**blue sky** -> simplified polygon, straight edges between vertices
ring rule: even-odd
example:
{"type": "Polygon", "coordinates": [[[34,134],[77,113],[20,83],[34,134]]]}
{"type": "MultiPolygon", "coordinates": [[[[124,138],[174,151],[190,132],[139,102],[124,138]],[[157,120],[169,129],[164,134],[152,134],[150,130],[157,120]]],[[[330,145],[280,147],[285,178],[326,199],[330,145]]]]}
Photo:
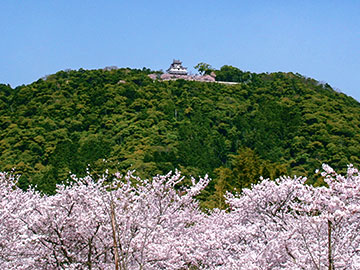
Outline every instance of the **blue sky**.
{"type": "Polygon", "coordinates": [[[134,0],[130,1],[114,0],[93,1],[87,0],[78,1],[52,0],[2,0],[0,11],[0,83],[9,83],[12,87],[33,82],[47,74],[51,74],[64,69],[93,69],[111,66],[139,68],[146,67],[156,70],[167,69],[173,58],[181,59],[184,65],[191,68],[200,62],[207,62],[217,69],[226,64],[235,66],[243,70],[255,72],[273,72],[277,71],[294,72],[325,82],[360,101],[360,0],[326,1],[318,0],[286,1],[198,0],[164,1],[134,0]]]}

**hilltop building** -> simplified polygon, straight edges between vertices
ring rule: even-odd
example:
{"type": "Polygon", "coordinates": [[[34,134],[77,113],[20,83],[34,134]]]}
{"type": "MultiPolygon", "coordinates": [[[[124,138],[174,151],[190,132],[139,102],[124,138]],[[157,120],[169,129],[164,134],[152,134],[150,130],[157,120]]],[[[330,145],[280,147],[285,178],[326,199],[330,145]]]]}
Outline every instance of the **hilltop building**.
{"type": "Polygon", "coordinates": [[[182,62],[179,60],[173,60],[173,62],[170,66],[170,68],[166,71],[168,72],[163,74],[157,73],[149,74],[148,76],[153,80],[155,80],[168,81],[181,79],[189,81],[208,82],[214,82],[228,84],[237,84],[239,83],[227,82],[217,82],[215,78],[216,74],[212,71],[210,75],[188,75],[187,68],[186,68],[182,66],[182,62]]]}
{"type": "Polygon", "coordinates": [[[187,75],[187,68],[186,68],[182,66],[182,62],[180,60],[176,60],[174,59],[172,64],[170,66],[168,70],[167,69],[168,74],[177,75],[187,75]]]}

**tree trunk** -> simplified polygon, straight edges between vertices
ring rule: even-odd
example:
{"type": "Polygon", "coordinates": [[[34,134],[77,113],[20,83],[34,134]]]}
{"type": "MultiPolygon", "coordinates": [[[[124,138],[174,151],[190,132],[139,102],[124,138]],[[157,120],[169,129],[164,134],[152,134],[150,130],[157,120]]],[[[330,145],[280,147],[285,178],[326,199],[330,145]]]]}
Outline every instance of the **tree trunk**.
{"type": "Polygon", "coordinates": [[[112,228],[113,240],[113,244],[115,259],[115,270],[119,270],[119,257],[117,241],[116,234],[116,226],[115,213],[114,204],[112,200],[111,201],[111,206],[110,204],[111,210],[111,222],[112,228]]]}
{"type": "Polygon", "coordinates": [[[332,224],[330,220],[328,220],[328,270],[334,270],[333,266],[332,253],[332,246],[331,239],[332,241],[331,236],[332,230],[332,224]]]}

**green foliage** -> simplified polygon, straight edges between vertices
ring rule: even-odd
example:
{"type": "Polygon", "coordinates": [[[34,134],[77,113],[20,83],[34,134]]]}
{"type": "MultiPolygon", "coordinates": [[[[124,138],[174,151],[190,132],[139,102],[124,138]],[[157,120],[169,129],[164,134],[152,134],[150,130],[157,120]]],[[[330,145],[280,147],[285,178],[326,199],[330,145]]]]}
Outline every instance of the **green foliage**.
{"type": "Polygon", "coordinates": [[[198,70],[201,75],[206,75],[204,74],[210,75],[214,70],[211,65],[208,64],[203,62],[198,63],[196,66],[193,67],[198,70]]]}
{"type": "MultiPolygon", "coordinates": [[[[202,198],[211,207],[224,207],[222,196],[226,190],[240,189],[258,181],[260,175],[273,178],[282,174],[310,175],[325,162],[338,170],[350,162],[359,167],[360,117],[360,105],[355,100],[333,90],[328,86],[294,73],[253,74],[230,66],[224,66],[215,72],[217,80],[240,82],[235,85],[228,85],[180,80],[176,81],[153,81],[147,76],[151,71],[147,69],[139,70],[128,69],[61,71],[31,84],[13,88],[0,84],[0,171],[15,169],[22,175],[19,182],[24,189],[31,183],[46,193],[53,193],[55,184],[67,180],[70,171],[80,176],[90,164],[91,171],[98,174],[105,168],[123,171],[135,168],[140,176],[145,177],[159,173],[165,173],[176,168],[181,169],[185,174],[197,176],[208,173],[214,180],[202,198]]],[[[313,178],[308,183],[322,184],[322,178],[313,178]]]]}
{"type": "Polygon", "coordinates": [[[215,72],[216,74],[216,80],[218,81],[237,82],[250,82],[250,80],[254,77],[256,77],[256,74],[248,72],[244,72],[239,69],[238,68],[227,65],[223,66],[221,69],[215,72]]]}
{"type": "Polygon", "coordinates": [[[246,147],[238,150],[236,154],[230,154],[230,167],[220,167],[215,169],[214,172],[216,176],[215,179],[214,190],[210,196],[209,196],[204,204],[205,208],[217,208],[224,209],[226,205],[224,200],[224,196],[227,191],[233,192],[234,191],[239,191],[244,188],[250,188],[252,184],[256,184],[260,179],[261,177],[266,178],[274,179],[282,175],[287,175],[287,170],[284,164],[270,162],[261,158],[251,149],[246,147]]]}

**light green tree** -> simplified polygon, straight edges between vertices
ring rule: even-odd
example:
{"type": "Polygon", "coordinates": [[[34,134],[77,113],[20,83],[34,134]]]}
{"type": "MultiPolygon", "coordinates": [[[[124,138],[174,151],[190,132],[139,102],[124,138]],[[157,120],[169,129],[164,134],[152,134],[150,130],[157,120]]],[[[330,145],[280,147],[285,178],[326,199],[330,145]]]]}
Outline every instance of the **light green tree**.
{"type": "Polygon", "coordinates": [[[195,70],[196,68],[200,74],[203,75],[207,74],[207,75],[211,74],[212,70],[213,72],[214,70],[211,65],[203,62],[198,63],[195,67],[194,65],[195,70]]]}

